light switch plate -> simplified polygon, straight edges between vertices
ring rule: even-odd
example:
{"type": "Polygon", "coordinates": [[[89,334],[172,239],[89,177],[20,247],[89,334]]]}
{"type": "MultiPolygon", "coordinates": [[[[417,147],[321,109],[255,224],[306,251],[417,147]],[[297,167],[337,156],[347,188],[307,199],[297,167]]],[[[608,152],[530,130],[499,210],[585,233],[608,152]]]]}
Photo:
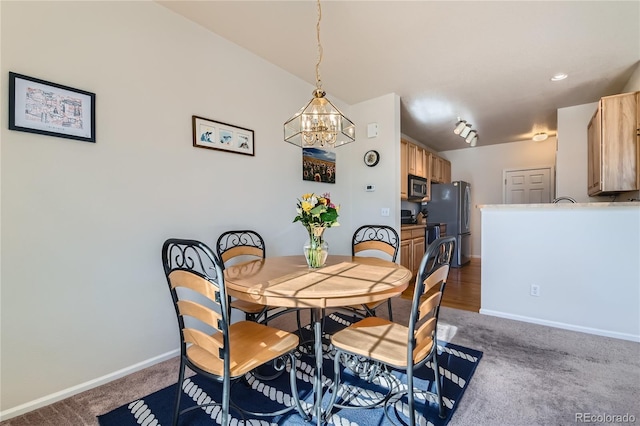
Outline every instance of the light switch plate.
{"type": "Polygon", "coordinates": [[[369,123],[367,126],[367,134],[368,138],[378,137],[378,124],[376,123],[369,123]]]}

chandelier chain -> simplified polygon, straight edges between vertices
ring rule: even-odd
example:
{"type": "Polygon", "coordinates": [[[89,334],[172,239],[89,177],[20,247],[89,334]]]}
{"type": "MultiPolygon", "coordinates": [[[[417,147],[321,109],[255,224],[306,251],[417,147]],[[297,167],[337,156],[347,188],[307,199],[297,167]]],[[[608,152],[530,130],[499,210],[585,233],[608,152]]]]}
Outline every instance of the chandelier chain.
{"type": "Polygon", "coordinates": [[[317,20],[316,30],[318,50],[318,60],[316,66],[316,86],[319,91],[322,87],[322,83],[320,75],[320,66],[323,56],[323,50],[320,39],[320,26],[322,15],[320,0],[317,0],[318,22],[317,20]]]}

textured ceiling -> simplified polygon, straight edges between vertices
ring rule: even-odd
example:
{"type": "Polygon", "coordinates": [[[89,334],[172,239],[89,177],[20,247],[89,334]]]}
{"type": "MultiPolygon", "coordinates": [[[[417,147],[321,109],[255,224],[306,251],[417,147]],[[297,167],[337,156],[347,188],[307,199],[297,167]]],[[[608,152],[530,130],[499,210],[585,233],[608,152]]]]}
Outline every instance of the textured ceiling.
{"type": "MultiPolygon", "coordinates": [[[[322,3],[321,39],[324,54],[320,70],[323,86],[329,96],[353,104],[393,92],[401,97],[401,132],[440,151],[468,147],[464,140],[452,133],[458,117],[469,121],[480,135],[478,146],[529,139],[538,131],[556,132],[558,108],[594,102],[603,96],[620,92],[640,61],[640,1],[501,1],[326,1],[322,3]],[[550,77],[560,71],[570,75],[565,81],[551,82],[550,77]]],[[[314,85],[317,56],[316,30],[317,10],[315,1],[163,1],[159,3],[314,85]]]]}

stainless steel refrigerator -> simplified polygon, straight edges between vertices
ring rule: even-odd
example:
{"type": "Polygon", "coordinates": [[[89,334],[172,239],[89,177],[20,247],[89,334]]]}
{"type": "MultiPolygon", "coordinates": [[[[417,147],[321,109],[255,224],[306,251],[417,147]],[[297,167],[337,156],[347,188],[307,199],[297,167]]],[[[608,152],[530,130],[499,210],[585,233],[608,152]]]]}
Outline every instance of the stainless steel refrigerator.
{"type": "Polygon", "coordinates": [[[456,236],[456,245],[454,257],[450,266],[457,267],[461,267],[470,261],[470,235],[471,187],[469,183],[464,181],[455,181],[448,184],[432,184],[431,189],[431,200],[423,205],[426,209],[428,213],[428,222],[433,223],[446,223],[446,235],[452,236],[456,236]]]}

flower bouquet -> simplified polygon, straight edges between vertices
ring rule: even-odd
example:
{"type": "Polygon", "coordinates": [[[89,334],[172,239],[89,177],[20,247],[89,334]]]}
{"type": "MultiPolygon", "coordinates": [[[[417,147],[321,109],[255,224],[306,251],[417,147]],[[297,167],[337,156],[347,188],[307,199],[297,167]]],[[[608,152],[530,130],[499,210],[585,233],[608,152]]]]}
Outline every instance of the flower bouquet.
{"type": "Polygon", "coordinates": [[[314,268],[322,267],[325,263],[328,253],[328,246],[323,236],[325,229],[339,225],[337,220],[338,216],[339,206],[335,206],[330,199],[330,194],[326,193],[321,196],[311,193],[303,195],[298,201],[296,210],[297,215],[292,222],[301,222],[308,232],[309,236],[309,241],[305,244],[304,249],[305,256],[309,267],[314,268]]]}

